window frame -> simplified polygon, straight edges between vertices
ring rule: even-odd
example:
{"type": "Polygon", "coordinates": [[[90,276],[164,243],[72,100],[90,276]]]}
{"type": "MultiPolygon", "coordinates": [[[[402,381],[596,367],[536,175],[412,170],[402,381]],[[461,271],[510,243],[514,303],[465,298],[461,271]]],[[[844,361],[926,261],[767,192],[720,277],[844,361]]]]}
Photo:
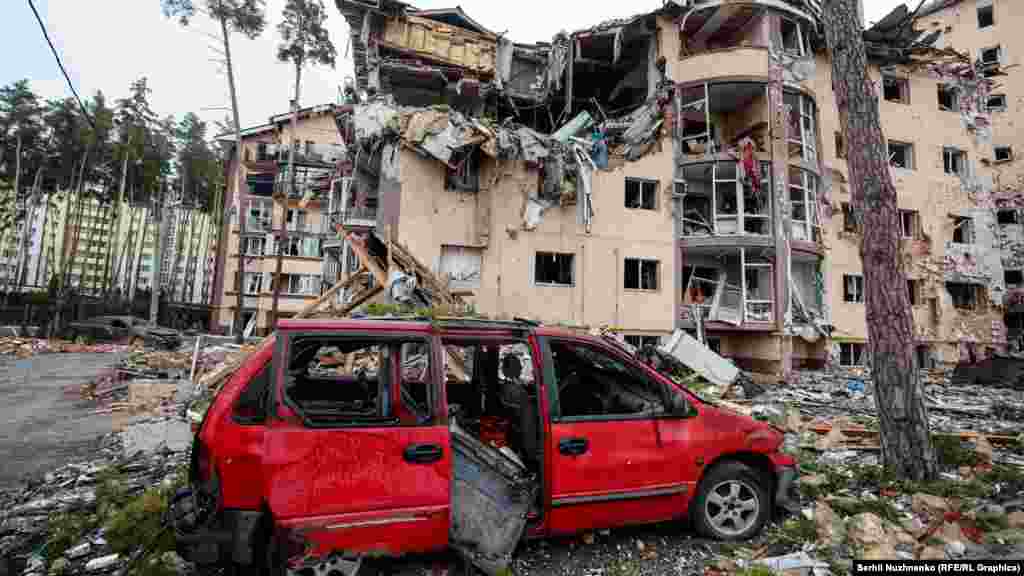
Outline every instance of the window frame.
{"type": "Polygon", "coordinates": [[[997,44],[985,47],[984,47],[979,50],[979,60],[983,67],[989,68],[990,67],[998,67],[1002,63],[1003,55],[1003,49],[1001,44],[997,44]],[[985,60],[986,52],[994,51],[996,57],[994,61],[985,60]]]}
{"type": "Polygon", "coordinates": [[[624,178],[624,208],[631,210],[643,210],[656,212],[659,208],[658,203],[659,180],[654,179],[630,177],[624,178]],[[639,186],[639,204],[635,206],[630,206],[628,188],[631,184],[635,184],[639,186]],[[650,193],[650,207],[646,207],[645,202],[648,190],[650,193]]]}
{"type": "Polygon", "coordinates": [[[910,298],[910,303],[912,307],[920,305],[920,280],[916,278],[907,278],[908,293],[910,298]]]}
{"type": "Polygon", "coordinates": [[[989,113],[996,112],[1005,112],[1007,109],[1007,96],[1001,93],[999,94],[990,94],[986,100],[986,108],[989,113]],[[1001,105],[997,106],[992,106],[992,102],[994,99],[1002,101],[1001,105]]]}
{"type": "Polygon", "coordinates": [[[576,286],[576,278],[577,280],[575,253],[571,252],[559,252],[536,250],[534,254],[531,270],[532,281],[535,286],[567,288],[572,288],[576,286]],[[538,260],[542,255],[551,256],[567,256],[571,259],[569,268],[571,276],[569,283],[562,283],[542,281],[537,278],[538,266],[538,260]]]}
{"type": "Polygon", "coordinates": [[[978,27],[979,30],[990,28],[995,26],[995,15],[993,2],[985,3],[979,2],[976,6],[976,12],[978,27]],[[987,24],[984,23],[983,18],[983,14],[987,14],[987,24]]]}
{"type": "Polygon", "coordinates": [[[840,342],[840,356],[839,363],[840,367],[850,367],[848,368],[865,367],[865,362],[866,344],[859,342],[840,342]],[[855,361],[851,362],[843,362],[846,355],[855,361]],[[845,350],[850,350],[849,354],[845,354],[845,350]],[[847,347],[844,351],[844,346],[847,347]]]}
{"type": "MultiPolygon", "coordinates": [[[[794,138],[791,128],[792,122],[787,119],[787,142],[791,145],[798,145],[800,149],[800,159],[805,162],[813,164],[817,162],[818,155],[817,138],[819,127],[817,123],[817,107],[813,99],[801,92],[788,90],[784,92],[784,102],[787,96],[796,97],[797,113],[799,125],[799,138],[794,138]]],[[[795,112],[790,110],[791,115],[795,112]]]]}
{"type": "Polygon", "coordinates": [[[653,258],[631,257],[625,257],[623,265],[623,291],[651,292],[658,292],[661,287],[660,277],[661,275],[661,260],[653,258]],[[655,285],[652,289],[643,287],[643,279],[644,265],[653,263],[655,267],[654,281],[655,285]],[[628,276],[626,269],[631,262],[636,263],[637,269],[637,280],[638,286],[634,288],[626,285],[628,276]]]}
{"type": "Polygon", "coordinates": [[[910,142],[895,140],[887,140],[886,146],[887,148],[888,162],[890,167],[905,170],[915,170],[916,166],[914,150],[914,144],[910,142]],[[893,158],[894,152],[894,148],[898,149],[902,149],[906,166],[898,166],[893,158]]]}
{"type": "Polygon", "coordinates": [[[953,86],[940,82],[937,85],[939,104],[939,111],[960,112],[960,91],[954,86],[953,86]],[[952,105],[947,107],[943,101],[943,95],[949,95],[952,105]]]}
{"type": "Polygon", "coordinates": [[[844,303],[861,304],[865,303],[864,282],[864,278],[862,274],[843,274],[843,299],[844,303]],[[853,279],[852,288],[852,292],[850,289],[851,285],[849,279],[853,279]]]}
{"type": "Polygon", "coordinates": [[[998,146],[993,146],[993,154],[994,162],[1000,163],[1007,162],[1014,160],[1014,156],[1013,149],[1012,145],[1002,145],[998,146]],[[1006,156],[1000,159],[1000,151],[1006,151],[1006,156]]]}
{"type": "Polygon", "coordinates": [[[920,222],[919,212],[915,210],[903,209],[899,209],[898,212],[900,220],[900,239],[915,239],[919,238],[920,222]],[[906,232],[909,225],[909,234],[906,232]],[[909,216],[909,222],[906,220],[909,216]]]}
{"type": "Polygon", "coordinates": [[[804,35],[800,22],[796,19],[788,18],[784,16],[780,16],[779,25],[779,35],[780,47],[783,52],[801,57],[805,56],[808,50],[805,44],[804,35]],[[786,40],[787,36],[784,32],[784,27],[786,23],[791,24],[795,30],[795,39],[797,43],[796,49],[786,46],[786,40]]]}
{"type": "Polygon", "coordinates": [[[890,74],[883,73],[881,76],[882,90],[882,99],[887,102],[907,105],[911,105],[910,82],[908,78],[890,74]],[[892,100],[885,97],[886,82],[895,83],[899,88],[899,100],[892,100]]]}
{"type": "Polygon", "coordinates": [[[1016,268],[1018,269],[1004,269],[1004,283],[1007,288],[1014,287],[1014,288],[1019,287],[1024,284],[1024,269],[1016,268]],[[1011,273],[1015,273],[1020,276],[1019,281],[1015,282],[1011,282],[1006,276],[1011,273]]]}
{"type": "Polygon", "coordinates": [[[855,234],[859,234],[861,232],[860,227],[860,223],[854,210],[852,202],[841,202],[841,209],[843,216],[843,232],[855,234]]]}
{"type": "Polygon", "coordinates": [[[787,199],[790,204],[791,228],[794,233],[798,224],[805,230],[805,238],[798,238],[793,233],[793,239],[809,242],[817,242],[821,237],[820,223],[817,212],[817,176],[809,171],[795,166],[789,165],[787,172],[787,186],[789,193],[787,199]],[[793,216],[797,204],[804,207],[805,217],[798,220],[793,216]],[[794,169],[801,174],[801,184],[794,184],[792,176],[794,169]],[[803,199],[795,204],[792,199],[794,190],[800,191],[803,199]]]}
{"type": "Polygon", "coordinates": [[[972,311],[977,311],[982,302],[979,296],[979,288],[977,285],[963,282],[950,282],[946,281],[944,287],[952,302],[954,309],[972,311]],[[968,296],[966,305],[962,304],[958,302],[959,298],[962,294],[954,294],[952,287],[957,287],[959,290],[965,288],[968,296]]]}
{"type": "Polygon", "coordinates": [[[967,245],[973,245],[975,242],[974,218],[968,216],[953,215],[949,217],[953,220],[953,232],[951,240],[952,244],[967,245]],[[956,240],[958,233],[960,234],[961,240],[956,240]]]}
{"type": "Polygon", "coordinates": [[[943,170],[946,175],[958,176],[966,172],[967,166],[967,156],[966,151],[955,147],[943,146],[943,161],[944,163],[943,170]]]}

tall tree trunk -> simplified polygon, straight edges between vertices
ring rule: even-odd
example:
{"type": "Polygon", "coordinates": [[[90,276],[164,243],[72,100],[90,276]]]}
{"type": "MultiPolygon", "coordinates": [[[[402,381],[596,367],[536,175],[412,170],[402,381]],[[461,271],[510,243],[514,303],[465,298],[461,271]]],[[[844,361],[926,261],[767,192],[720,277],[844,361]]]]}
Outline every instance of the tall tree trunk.
{"type": "Polygon", "coordinates": [[[132,215],[133,223],[137,217],[137,223],[133,225],[132,234],[128,240],[130,243],[128,249],[128,257],[125,263],[125,280],[127,288],[129,307],[133,307],[136,298],[137,290],[136,276],[135,272],[139,264],[141,257],[142,247],[140,242],[144,242],[145,220],[145,212],[139,208],[137,216],[133,213],[132,215]]]}
{"type": "Polygon", "coordinates": [[[78,246],[81,234],[81,226],[83,211],[83,204],[85,195],[84,190],[84,174],[88,159],[89,153],[87,149],[81,165],[76,187],[77,195],[76,203],[77,207],[75,220],[76,224],[73,233],[73,240],[68,246],[69,252],[66,259],[67,265],[65,269],[64,284],[65,288],[68,287],[68,281],[73,272],[78,246]]]}
{"type": "MultiPolygon", "coordinates": [[[[87,288],[86,276],[85,272],[88,265],[88,261],[92,254],[92,248],[98,226],[93,224],[99,223],[90,221],[87,232],[85,245],[86,253],[86,257],[82,263],[83,273],[80,279],[80,291],[84,293],[87,288]]],[[[97,204],[96,216],[95,220],[99,220],[100,206],[97,204]]],[[[91,202],[88,204],[90,215],[93,211],[93,206],[91,202]]]]}
{"type": "Polygon", "coordinates": [[[937,463],[929,432],[929,424],[922,394],[913,346],[914,338],[913,319],[903,266],[899,251],[897,194],[889,171],[887,150],[881,128],[877,94],[867,74],[867,62],[856,0],[826,0],[823,12],[824,26],[833,69],[833,88],[848,152],[847,157],[853,210],[864,219],[860,252],[864,273],[865,303],[874,394],[879,415],[883,461],[902,477],[917,480],[934,478],[937,474],[937,463]]]}
{"type": "Polygon", "coordinates": [[[166,231],[165,218],[163,212],[164,207],[163,202],[166,191],[166,182],[164,182],[161,189],[158,200],[154,203],[154,221],[156,229],[156,238],[153,269],[151,273],[151,287],[149,319],[151,323],[157,324],[159,319],[159,303],[160,265],[162,258],[162,253],[166,231]]]}
{"type": "Polygon", "coordinates": [[[297,132],[302,66],[300,61],[295,63],[295,76],[294,99],[292,103],[291,130],[289,145],[289,159],[288,163],[289,177],[289,185],[286,194],[276,194],[281,205],[281,212],[282,216],[278,246],[275,262],[275,273],[273,279],[273,292],[270,330],[275,330],[277,323],[279,298],[282,286],[281,280],[284,249],[287,245],[288,237],[287,223],[288,197],[295,194],[296,178],[296,170],[294,165],[297,137],[297,132]]]}
{"type": "MultiPolygon", "coordinates": [[[[240,345],[243,341],[243,332],[245,327],[242,323],[242,313],[244,302],[244,266],[243,239],[246,227],[245,223],[246,217],[243,208],[241,185],[242,142],[237,94],[234,77],[228,32],[227,21],[222,18],[220,22],[221,26],[227,72],[235,133],[235,170],[233,176],[235,183],[235,198],[234,203],[239,220],[237,275],[238,287],[236,297],[235,324],[235,339],[240,345]]],[[[230,236],[224,240],[229,244],[230,236]]]]}
{"type": "MultiPolygon", "coordinates": [[[[122,175],[117,200],[115,205],[117,211],[115,217],[113,242],[111,248],[111,258],[116,258],[119,252],[120,229],[124,204],[124,196],[126,188],[128,159],[130,153],[129,148],[131,144],[131,136],[129,135],[125,148],[122,166],[122,175]]],[[[118,285],[118,276],[120,273],[118,266],[111,262],[112,274],[111,278],[107,278],[108,290],[118,285]]]]}

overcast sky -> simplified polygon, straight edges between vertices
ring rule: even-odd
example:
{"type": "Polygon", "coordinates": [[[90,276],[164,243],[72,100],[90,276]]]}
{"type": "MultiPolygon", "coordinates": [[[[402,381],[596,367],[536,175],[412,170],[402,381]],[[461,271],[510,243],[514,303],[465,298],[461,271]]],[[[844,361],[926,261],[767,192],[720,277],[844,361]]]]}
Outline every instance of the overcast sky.
{"type": "MultiPolygon", "coordinates": [[[[186,28],[162,15],[159,0],[33,0],[77,90],[85,99],[100,89],[111,100],[125,96],[132,81],[144,75],[150,80],[152,109],[160,116],[183,114],[192,111],[209,121],[224,119],[230,105],[226,79],[213,47],[219,44],[204,34],[217,35],[220,27],[200,15],[186,28]]],[[[632,3],[601,0],[516,0],[512,2],[489,0],[412,0],[418,8],[443,8],[458,4],[476,21],[498,33],[507,31],[512,39],[522,42],[547,41],[560,30],[577,30],[609,19],[657,9],[663,0],[639,0],[632,3]]],[[[280,39],[276,29],[285,0],[266,0],[268,25],[262,36],[254,41],[233,34],[232,45],[242,127],[265,123],[271,115],[287,112],[293,89],[293,72],[289,65],[276,62],[275,49],[280,39]]],[[[3,0],[0,10],[0,86],[27,77],[36,92],[47,98],[61,98],[72,95],[45,41],[26,0],[3,0]]],[[[304,106],[338,101],[338,87],[352,74],[352,60],[347,48],[348,26],[331,0],[324,0],[329,12],[328,27],[339,56],[336,69],[321,67],[305,69],[301,100],[304,106]]],[[[865,0],[867,21],[878,20],[903,0],[865,0]]]]}

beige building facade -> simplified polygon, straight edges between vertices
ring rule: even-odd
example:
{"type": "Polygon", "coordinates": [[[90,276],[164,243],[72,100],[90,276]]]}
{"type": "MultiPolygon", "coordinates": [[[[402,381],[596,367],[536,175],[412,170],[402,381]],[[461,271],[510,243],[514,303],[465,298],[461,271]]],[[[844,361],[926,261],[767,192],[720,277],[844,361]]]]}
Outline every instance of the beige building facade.
{"type": "MultiPolygon", "coordinates": [[[[212,331],[229,333],[234,325],[238,291],[238,257],[240,248],[245,258],[243,286],[243,327],[252,324],[253,333],[264,334],[270,330],[277,242],[275,233],[285,227],[288,232],[283,254],[279,316],[286,317],[293,315],[321,294],[323,270],[323,243],[328,225],[325,215],[325,207],[342,148],[332,104],[302,109],[295,137],[291,135],[290,114],[274,116],[267,125],[243,131],[243,160],[239,179],[235,178],[233,153],[226,167],[227,191],[225,195],[225,227],[217,256],[217,270],[213,290],[216,300],[212,331]],[[289,187],[288,141],[296,141],[296,190],[287,196],[287,209],[271,198],[275,189],[286,191],[289,187]],[[240,213],[245,220],[243,231],[239,219],[240,213]]],[[[221,136],[222,141],[233,143],[233,136],[221,136]]]]}

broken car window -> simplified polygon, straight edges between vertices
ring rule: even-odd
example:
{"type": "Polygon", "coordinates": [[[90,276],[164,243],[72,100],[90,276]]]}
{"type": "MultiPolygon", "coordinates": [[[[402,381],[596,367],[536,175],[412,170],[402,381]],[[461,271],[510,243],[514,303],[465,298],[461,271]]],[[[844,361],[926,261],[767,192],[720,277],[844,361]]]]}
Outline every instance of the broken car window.
{"type": "Polygon", "coordinates": [[[605,352],[589,346],[565,341],[552,341],[550,345],[558,395],[558,416],[563,418],[590,417],[654,416],[665,412],[659,383],[649,379],[635,368],[605,352]]]}
{"type": "Polygon", "coordinates": [[[429,343],[415,340],[351,339],[299,336],[291,342],[285,382],[285,396],[311,426],[345,425],[350,426],[417,425],[430,420],[430,396],[429,343]],[[399,391],[395,390],[391,368],[396,358],[401,360],[399,391]],[[393,405],[397,396],[399,407],[393,405]]]}

